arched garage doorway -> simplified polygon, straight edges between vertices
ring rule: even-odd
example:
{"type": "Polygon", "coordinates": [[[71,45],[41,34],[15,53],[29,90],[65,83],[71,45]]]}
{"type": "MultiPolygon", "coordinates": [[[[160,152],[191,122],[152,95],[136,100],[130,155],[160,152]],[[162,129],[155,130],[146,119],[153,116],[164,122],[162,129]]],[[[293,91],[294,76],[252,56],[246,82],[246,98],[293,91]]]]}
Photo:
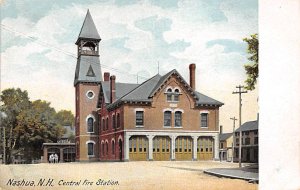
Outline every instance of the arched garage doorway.
{"type": "Polygon", "coordinates": [[[154,137],[153,142],[153,160],[160,161],[166,161],[170,160],[171,154],[171,142],[169,137],[165,136],[156,136],[158,137],[154,137]]]}
{"type": "Polygon", "coordinates": [[[148,144],[148,140],[146,136],[132,136],[129,140],[129,159],[132,161],[145,161],[147,160],[148,144]]]}
{"type": "Polygon", "coordinates": [[[211,137],[199,137],[197,141],[197,159],[200,160],[212,160],[213,158],[213,138],[211,137]]]}
{"type": "Polygon", "coordinates": [[[190,137],[179,136],[181,137],[177,137],[175,143],[175,156],[176,160],[192,160],[192,138],[190,137]]]}

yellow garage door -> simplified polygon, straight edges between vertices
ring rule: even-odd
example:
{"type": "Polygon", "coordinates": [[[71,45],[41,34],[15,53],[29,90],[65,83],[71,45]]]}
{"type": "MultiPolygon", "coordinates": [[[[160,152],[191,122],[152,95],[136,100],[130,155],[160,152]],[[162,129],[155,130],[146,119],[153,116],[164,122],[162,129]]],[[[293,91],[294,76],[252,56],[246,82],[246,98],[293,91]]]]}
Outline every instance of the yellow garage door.
{"type": "Polygon", "coordinates": [[[176,160],[192,160],[192,141],[191,137],[177,137],[175,144],[175,156],[176,160]]]}
{"type": "Polygon", "coordinates": [[[147,138],[143,136],[134,136],[130,138],[129,143],[129,156],[131,161],[143,161],[147,160],[147,156],[148,142],[147,138]]]}
{"type": "Polygon", "coordinates": [[[199,137],[197,141],[197,159],[200,160],[212,160],[213,158],[213,139],[210,137],[199,137]]]}
{"type": "Polygon", "coordinates": [[[159,161],[166,161],[170,160],[171,152],[170,142],[170,138],[168,137],[155,137],[153,140],[153,159],[159,161]]]}

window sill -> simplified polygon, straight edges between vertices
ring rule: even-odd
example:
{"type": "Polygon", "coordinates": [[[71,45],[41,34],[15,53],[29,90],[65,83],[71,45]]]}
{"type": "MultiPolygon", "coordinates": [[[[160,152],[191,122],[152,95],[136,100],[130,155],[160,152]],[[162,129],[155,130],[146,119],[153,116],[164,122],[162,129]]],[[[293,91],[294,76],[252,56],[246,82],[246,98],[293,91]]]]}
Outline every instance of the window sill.
{"type": "Polygon", "coordinates": [[[95,157],[95,155],[88,155],[88,157],[95,157]]]}
{"type": "Polygon", "coordinates": [[[173,128],[184,128],[181,126],[176,126],[173,128]]]}
{"type": "Polygon", "coordinates": [[[95,133],[93,132],[85,132],[89,134],[95,133]]]}
{"type": "Polygon", "coordinates": [[[136,128],[144,128],[144,126],[138,125],[137,124],[136,128]]]}
{"type": "Polygon", "coordinates": [[[163,126],[163,128],[171,128],[171,126],[163,126]]]}
{"type": "Polygon", "coordinates": [[[203,129],[208,129],[208,127],[200,127],[203,129]]]}

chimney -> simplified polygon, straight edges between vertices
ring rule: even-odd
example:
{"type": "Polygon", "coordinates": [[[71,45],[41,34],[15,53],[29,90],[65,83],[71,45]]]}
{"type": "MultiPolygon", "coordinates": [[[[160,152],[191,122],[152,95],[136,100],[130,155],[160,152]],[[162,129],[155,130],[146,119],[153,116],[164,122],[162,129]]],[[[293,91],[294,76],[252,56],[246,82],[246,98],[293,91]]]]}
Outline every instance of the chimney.
{"type": "Polygon", "coordinates": [[[115,100],[115,96],[116,98],[115,93],[116,95],[115,89],[116,91],[115,86],[115,81],[116,77],[113,75],[111,76],[110,77],[110,103],[113,103],[115,100]]]}
{"type": "Polygon", "coordinates": [[[104,81],[109,81],[110,79],[110,73],[108,72],[104,72],[104,81]]]}
{"type": "Polygon", "coordinates": [[[189,65],[190,75],[190,85],[193,90],[195,90],[195,73],[196,65],[195,64],[191,64],[189,65]]]}
{"type": "Polygon", "coordinates": [[[223,127],[224,126],[220,125],[220,134],[224,133],[223,132],[223,127]]]}

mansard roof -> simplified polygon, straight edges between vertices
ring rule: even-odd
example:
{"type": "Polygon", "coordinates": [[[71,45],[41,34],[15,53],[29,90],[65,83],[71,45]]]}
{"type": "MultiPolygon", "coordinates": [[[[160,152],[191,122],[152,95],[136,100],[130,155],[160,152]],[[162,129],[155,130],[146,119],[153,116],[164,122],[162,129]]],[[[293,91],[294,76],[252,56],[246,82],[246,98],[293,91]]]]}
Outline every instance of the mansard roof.
{"type": "Polygon", "coordinates": [[[101,40],[100,35],[99,35],[96,27],[89,11],[90,10],[88,10],[84,21],[81,29],[80,33],[76,42],[77,45],[80,39],[93,39],[99,41],[101,40]]]}
{"type": "Polygon", "coordinates": [[[157,92],[161,89],[169,78],[174,75],[179,79],[188,90],[189,92],[194,98],[196,102],[196,106],[222,106],[222,103],[203,94],[193,90],[190,86],[175,69],[162,76],[158,74],[140,84],[116,83],[116,101],[110,104],[110,86],[108,81],[101,82],[102,88],[101,87],[102,93],[105,99],[105,103],[108,103],[107,109],[112,108],[117,105],[121,103],[132,102],[152,102],[152,98],[155,94],[157,92]]]}
{"type": "Polygon", "coordinates": [[[100,60],[98,56],[92,56],[82,55],[78,58],[77,62],[76,69],[75,73],[74,86],[79,82],[85,82],[100,83],[102,80],[101,69],[100,64],[100,60]]]}

